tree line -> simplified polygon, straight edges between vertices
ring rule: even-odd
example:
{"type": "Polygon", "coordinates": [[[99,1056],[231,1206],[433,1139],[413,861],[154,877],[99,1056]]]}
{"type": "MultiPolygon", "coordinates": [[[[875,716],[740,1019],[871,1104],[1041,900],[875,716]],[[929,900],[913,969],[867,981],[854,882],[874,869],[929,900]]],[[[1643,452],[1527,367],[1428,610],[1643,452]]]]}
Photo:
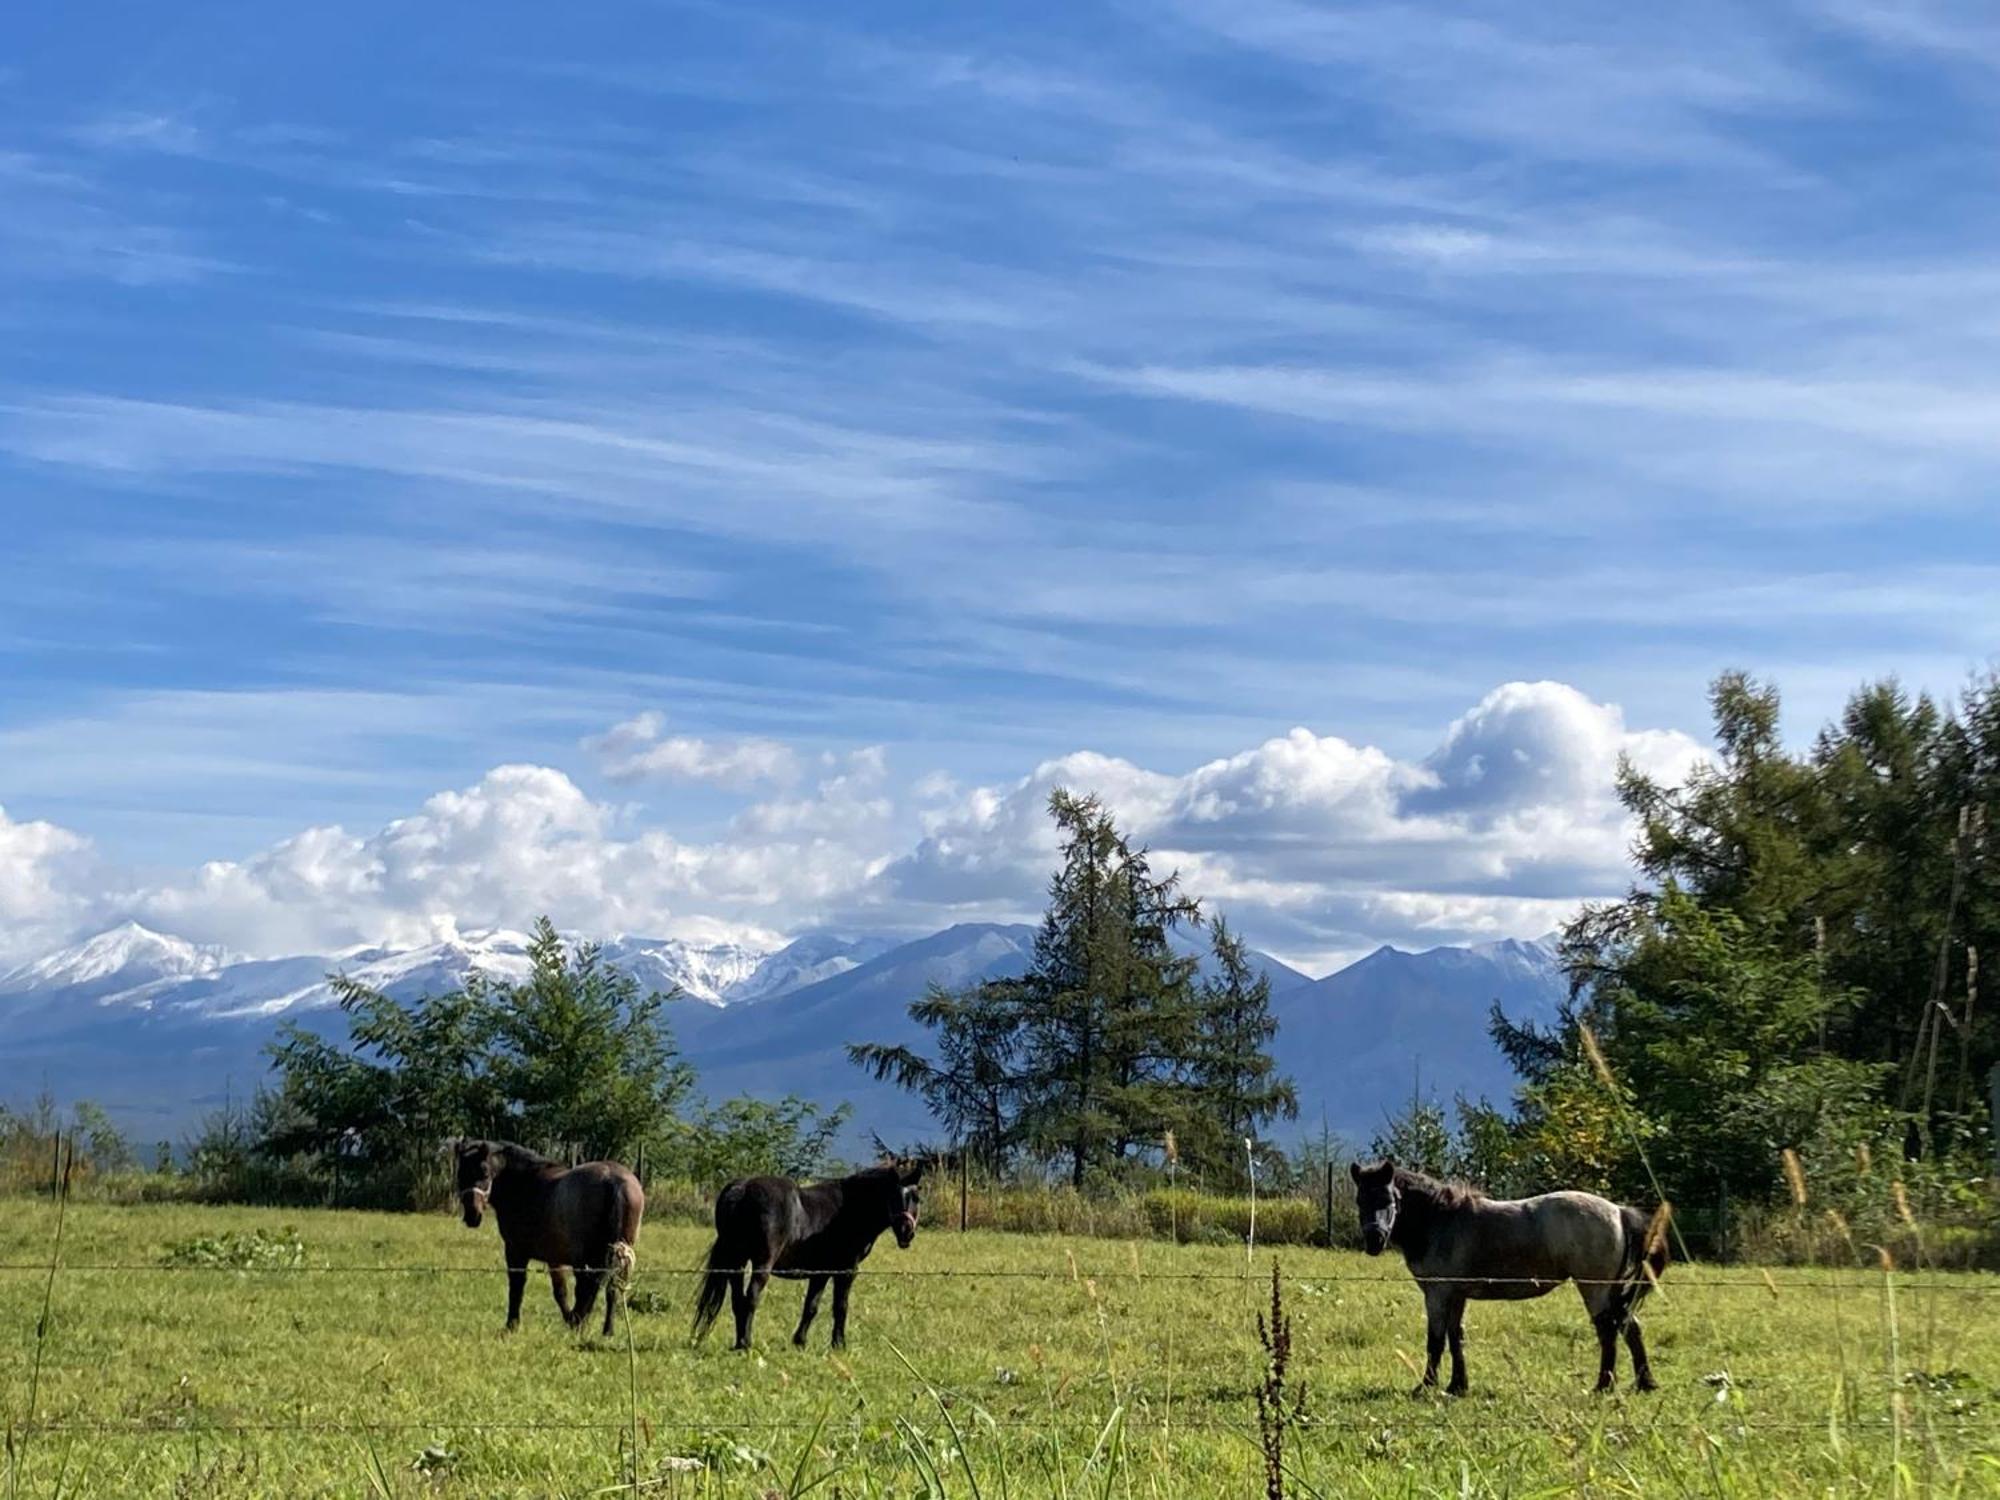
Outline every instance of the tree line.
{"type": "Polygon", "coordinates": [[[194,1145],[196,1172],[264,1187],[264,1195],[324,1185],[347,1203],[423,1204],[436,1194],[446,1141],[459,1135],[506,1139],[578,1159],[655,1160],[675,1176],[711,1186],[743,1173],[765,1171],[807,1176],[830,1167],[846,1107],[827,1110],[793,1096],[777,1101],[740,1097],[711,1103],[698,1096],[696,1072],[675,1050],[665,1012],[674,995],[644,990],[590,944],[567,945],[545,916],[535,925],[526,977],[510,981],[472,970],[458,989],[405,1002],[345,976],[330,981],[349,1028],[338,1041],[292,1024],[272,1047],[274,1079],[240,1118],[211,1121],[194,1145]]]}
{"type": "Polygon", "coordinates": [[[1398,1122],[1389,1145],[1506,1189],[1578,1184],[1638,1199],[1662,1193],[1723,1234],[1733,1212],[1775,1204],[1843,1224],[1889,1212],[1895,1193],[1919,1195],[1923,1211],[1975,1221],[1990,1209],[1989,1081],[2000,1058],[2000,1016],[1981,998],[1980,963],[2000,964],[2000,875],[1988,822],[2000,794],[2000,676],[1982,675],[1951,705],[1887,681],[1864,685],[1804,749],[1783,743],[1778,688],[1732,671],[1711,684],[1715,755],[1674,785],[1621,766],[1617,791],[1636,822],[1635,882],[1622,898],[1585,907],[1562,934],[1569,995],[1552,1027],[1519,1023],[1494,1008],[1490,1029],[1523,1081],[1511,1108],[1460,1100],[1455,1122],[1433,1107],[1398,1122]]]}
{"type": "Polygon", "coordinates": [[[1274,1120],[1297,1117],[1296,1089],[1273,1066],[1269,980],[1224,920],[1208,924],[1208,965],[1172,941],[1176,933],[1205,925],[1200,901],[1183,891],[1177,874],[1157,874],[1146,850],[1131,843],[1099,800],[1057,788],[1048,803],[1060,850],[1027,972],[954,991],[934,985],[908,1012],[935,1040],[929,1055],[905,1045],[858,1043],[847,1048],[856,1065],[921,1097],[950,1139],[993,1173],[1003,1173],[1024,1162],[1057,1169],[1078,1189],[1177,1154],[1214,1181],[1237,1181],[1246,1173],[1245,1142],[1274,1120]]]}

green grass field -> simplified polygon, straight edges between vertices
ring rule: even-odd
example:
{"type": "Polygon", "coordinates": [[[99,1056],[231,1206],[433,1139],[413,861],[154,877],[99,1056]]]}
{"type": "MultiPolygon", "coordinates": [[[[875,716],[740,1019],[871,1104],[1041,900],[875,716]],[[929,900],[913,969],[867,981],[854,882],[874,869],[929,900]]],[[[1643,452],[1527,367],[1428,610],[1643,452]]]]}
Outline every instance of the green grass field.
{"type": "MultiPolygon", "coordinates": [[[[774,1284],[753,1356],[687,1343],[689,1275],[706,1239],[692,1226],[649,1225],[634,1291],[652,1310],[608,1342],[564,1331],[538,1273],[519,1334],[504,1337],[498,1237],[439,1217],[71,1203],[36,1374],[46,1271],[55,1210],[45,1199],[0,1201],[0,1394],[12,1436],[0,1494],[110,1496],[365,1495],[540,1496],[630,1492],[634,1425],[641,1492],[669,1496],[1245,1496],[1264,1493],[1252,1393],[1263,1371],[1254,1318],[1269,1299],[1269,1260],[1225,1249],[926,1230],[907,1254],[884,1239],[857,1287],[849,1351],[830,1356],[824,1313],[809,1352],[789,1346],[801,1288],[774,1284]],[[153,1269],[190,1237],[291,1225],[304,1240],[305,1270],[153,1269]]],[[[2000,1279],[1909,1271],[1896,1276],[1894,1330],[1882,1274],[1773,1271],[1776,1294],[1753,1268],[1676,1266],[1646,1316],[1661,1393],[1593,1398],[1595,1345],[1573,1292],[1469,1314],[1470,1398],[1409,1397],[1422,1340],[1420,1299],[1395,1260],[1291,1248],[1280,1251],[1306,1418],[1289,1436],[1290,1494],[1402,1496],[2000,1494],[2000,1279]]]]}

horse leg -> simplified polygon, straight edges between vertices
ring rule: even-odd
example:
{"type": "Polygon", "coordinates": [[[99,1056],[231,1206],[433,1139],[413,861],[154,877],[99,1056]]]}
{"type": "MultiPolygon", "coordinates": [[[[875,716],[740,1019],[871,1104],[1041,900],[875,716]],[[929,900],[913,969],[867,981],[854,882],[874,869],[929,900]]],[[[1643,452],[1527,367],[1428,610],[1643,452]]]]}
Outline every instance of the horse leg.
{"type": "Polygon", "coordinates": [[[1412,1394],[1421,1395],[1425,1390],[1436,1386],[1438,1366],[1446,1348],[1448,1327],[1447,1306],[1451,1293],[1428,1287],[1425,1294],[1426,1316],[1426,1364],[1420,1384],[1412,1394]]]}
{"type": "Polygon", "coordinates": [[[508,1257],[507,1275],[508,1279],[508,1309],[505,1329],[511,1333],[519,1328],[521,1305],[525,1289],[528,1268],[526,1256],[517,1259],[510,1253],[508,1257]]]}
{"type": "Polygon", "coordinates": [[[750,1349],[750,1336],[752,1308],[749,1302],[744,1273],[739,1267],[729,1273],[729,1286],[732,1310],[736,1327],[735,1350],[746,1350],[750,1349]]]}
{"type": "Polygon", "coordinates": [[[1624,1336],[1630,1356],[1637,1390],[1641,1392],[1649,1392],[1657,1389],[1657,1385],[1652,1375],[1640,1323],[1636,1316],[1627,1315],[1624,1330],[1624,1336]]]}
{"type": "Polygon", "coordinates": [[[1580,1287],[1586,1308],[1598,1337],[1600,1364],[1595,1390],[1600,1394],[1614,1389],[1617,1341],[1622,1321],[1615,1291],[1599,1285],[1580,1287]]]}
{"type": "Polygon", "coordinates": [[[793,1337],[794,1346],[802,1347],[806,1345],[808,1331],[815,1317],[819,1301],[829,1278],[824,1274],[811,1276],[806,1290],[800,1321],[793,1337]]]}
{"type": "Polygon", "coordinates": [[[833,1323],[831,1346],[837,1350],[846,1347],[846,1323],[849,1299],[854,1273],[837,1273],[833,1278],[833,1323]]]}
{"type": "Polygon", "coordinates": [[[550,1266],[549,1273],[552,1291],[560,1313],[565,1324],[574,1328],[576,1320],[570,1302],[570,1282],[567,1268],[558,1266],[550,1266]]]}
{"type": "Polygon", "coordinates": [[[1451,1375],[1447,1390],[1448,1395],[1463,1395],[1469,1389],[1463,1351],[1463,1320],[1467,1299],[1464,1294],[1458,1293],[1451,1297],[1446,1310],[1448,1344],[1451,1361],[1451,1375]]]}
{"type": "Polygon", "coordinates": [[[771,1276],[771,1262],[759,1264],[753,1261],[746,1299],[747,1305],[744,1347],[748,1348],[748,1328],[754,1319],[771,1276]]]}
{"type": "MultiPolygon", "coordinates": [[[[607,1278],[607,1272],[600,1267],[580,1268],[575,1271],[577,1293],[572,1328],[582,1328],[588,1321],[607,1278]]],[[[604,1258],[600,1255],[594,1259],[604,1258]]]]}
{"type": "Polygon", "coordinates": [[[605,1273],[603,1284],[604,1306],[604,1318],[601,1331],[603,1337],[610,1337],[614,1330],[615,1312],[617,1307],[621,1282],[619,1269],[615,1267],[605,1273]]]}

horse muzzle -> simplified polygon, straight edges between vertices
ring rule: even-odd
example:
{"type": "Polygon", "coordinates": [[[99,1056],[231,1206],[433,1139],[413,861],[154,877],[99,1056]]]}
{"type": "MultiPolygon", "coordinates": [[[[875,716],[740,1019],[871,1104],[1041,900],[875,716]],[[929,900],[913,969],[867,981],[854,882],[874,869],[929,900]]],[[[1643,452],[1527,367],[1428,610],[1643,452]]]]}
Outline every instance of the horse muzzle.
{"type": "Polygon", "coordinates": [[[906,1212],[898,1216],[891,1225],[899,1248],[904,1249],[910,1248],[915,1236],[917,1225],[915,1216],[906,1212]]]}
{"type": "Polygon", "coordinates": [[[466,1227],[472,1229],[478,1229],[482,1222],[486,1195],[476,1190],[469,1190],[461,1194],[461,1208],[463,1221],[466,1227]]]}
{"type": "Polygon", "coordinates": [[[1372,1224],[1363,1231],[1363,1248],[1369,1256],[1378,1256],[1386,1250],[1389,1242],[1388,1235],[1372,1224]]]}

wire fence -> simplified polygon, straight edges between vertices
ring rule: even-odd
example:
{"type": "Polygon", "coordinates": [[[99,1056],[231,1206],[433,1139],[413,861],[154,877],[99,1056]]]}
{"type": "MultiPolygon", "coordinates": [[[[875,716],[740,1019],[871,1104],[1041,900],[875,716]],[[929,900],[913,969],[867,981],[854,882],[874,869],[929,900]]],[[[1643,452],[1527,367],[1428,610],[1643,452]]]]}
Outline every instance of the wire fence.
{"type": "MultiPolygon", "coordinates": [[[[777,1269],[770,1274],[785,1279],[865,1277],[871,1282],[914,1280],[1202,1283],[1234,1285],[1267,1277],[1269,1261],[1250,1271],[1167,1271],[1110,1266],[1041,1269],[960,1267],[777,1269]]],[[[505,1265],[421,1264],[225,1265],[144,1261],[60,1262],[43,1261],[0,1262],[0,1274],[185,1274],[240,1277],[330,1276],[471,1276],[502,1280],[508,1273],[505,1265]]],[[[1789,1270],[1752,1275],[1703,1273],[1697,1266],[1674,1267],[1656,1283],[1661,1296],[1715,1289],[1753,1290],[1773,1297],[1797,1293],[1833,1294],[1880,1293],[1884,1272],[1789,1270]]],[[[1493,1275],[1421,1276],[1408,1272],[1293,1271],[1286,1272],[1286,1285],[1312,1288],[1343,1285],[1521,1287],[1554,1290],[1564,1285],[1625,1287],[1633,1278],[1502,1276],[1493,1275]]],[[[1892,1272],[1898,1292],[1937,1293],[1976,1298],[2000,1296],[2000,1279],[1974,1280],[1979,1273],[1961,1273],[1950,1279],[1909,1272],[1892,1272]]],[[[701,1266],[646,1266],[644,1278],[700,1279],[718,1273],[701,1266]]],[[[564,1267],[582,1274],[615,1274],[621,1267],[564,1267]]]]}
{"type": "MultiPolygon", "coordinates": [[[[69,1277],[188,1276],[278,1282],[298,1278],[505,1278],[510,1268],[497,1263],[197,1264],[115,1258],[65,1260],[61,1220],[69,1196],[58,1189],[54,1243],[47,1258],[0,1261],[0,1276],[41,1278],[27,1411],[8,1420],[11,1441],[35,1438],[144,1442],[268,1436],[358,1440],[407,1434],[615,1435],[634,1444],[641,1429],[648,1441],[800,1435],[800,1419],[663,1415],[642,1406],[635,1383],[631,1409],[615,1418],[530,1419],[456,1414],[394,1419],[246,1416],[192,1412],[113,1418],[37,1410],[37,1392],[49,1376],[85,1369],[46,1360],[56,1287],[69,1277]]],[[[1661,1295],[1704,1303],[1709,1293],[1866,1300],[1892,1309],[1898,1296],[1981,1299],[2000,1296],[2000,1279],[1938,1274],[1929,1269],[1742,1270],[1678,1263],[1661,1283],[1661,1295]]],[[[1614,1418],[1636,1432],[1694,1430],[1744,1436],[1838,1432],[1899,1437],[1911,1427],[1901,1373],[1886,1366],[1874,1374],[1890,1391],[1881,1414],[1854,1410],[1802,1420],[1789,1409],[1767,1415],[1744,1407],[1733,1379],[1614,1418]]],[[[1229,1270],[1142,1267],[1135,1244],[1128,1264],[1090,1264],[1066,1249],[1067,1264],[1040,1267],[882,1266],[864,1272],[870,1284],[950,1282],[1067,1284],[1085,1290],[1152,1283],[1190,1290],[1232,1285],[1262,1292],[1274,1270],[1271,1259],[1229,1270]]],[[[1538,1411],[1384,1410],[1316,1411],[1300,1418],[1300,1430],[1379,1436],[1418,1431],[1491,1439],[1600,1428],[1607,1418],[1538,1411]]],[[[1540,1292],[1571,1281],[1580,1286],[1629,1284],[1630,1277],[1591,1279],[1514,1276],[1417,1277],[1402,1268],[1312,1267],[1310,1261],[1335,1252],[1292,1246],[1272,1253],[1289,1263],[1282,1285],[1296,1293],[1355,1287],[1414,1289],[1435,1285],[1540,1292]]],[[[1242,1419],[1209,1411],[1174,1411],[1170,1372],[1162,1411],[1148,1370],[1131,1385],[1146,1398],[1118,1418],[1131,1435],[1221,1434],[1257,1441],[1248,1380],[1241,1393],[1242,1419]]],[[[1057,1426],[1057,1412],[1031,1419],[985,1411],[991,1393],[926,1382],[902,1392],[958,1402],[979,1431],[1047,1437],[1057,1426]]],[[[1925,1418],[1980,1445],[2000,1440],[2000,1411],[1973,1401],[1929,1405],[1925,1418]]],[[[686,1284],[713,1273],[705,1266],[647,1265],[642,1277],[686,1284]]],[[[1746,1383],[1760,1392],[1824,1391],[1826,1381],[1759,1378],[1746,1383]]],[[[790,1279],[864,1275],[845,1265],[822,1270],[788,1267],[778,1274],[790,1279]]],[[[1100,1419],[1077,1410],[1078,1425],[1100,1419]]]]}

